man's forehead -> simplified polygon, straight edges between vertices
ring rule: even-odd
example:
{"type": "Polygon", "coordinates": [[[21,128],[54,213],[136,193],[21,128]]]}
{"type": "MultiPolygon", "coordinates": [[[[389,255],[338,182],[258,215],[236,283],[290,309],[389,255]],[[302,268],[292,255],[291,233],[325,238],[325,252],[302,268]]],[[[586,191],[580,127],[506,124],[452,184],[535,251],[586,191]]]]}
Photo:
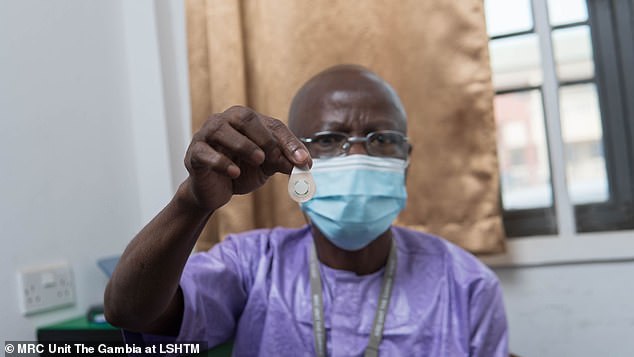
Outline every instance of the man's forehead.
{"type": "Polygon", "coordinates": [[[338,66],[320,73],[308,81],[298,92],[293,100],[289,114],[289,125],[296,134],[303,132],[302,127],[311,126],[315,120],[326,121],[335,113],[345,111],[347,116],[357,112],[361,115],[376,115],[405,123],[405,113],[396,92],[383,80],[375,74],[362,67],[356,66],[338,66]]]}
{"type": "MultiPolygon", "coordinates": [[[[365,89],[359,89],[357,90],[336,90],[324,94],[318,102],[311,108],[306,109],[324,121],[352,122],[351,121],[364,119],[365,122],[369,119],[400,122],[405,120],[397,104],[388,96],[386,96],[379,92],[365,89]]],[[[389,122],[387,126],[393,127],[389,122]]]]}
{"type": "Polygon", "coordinates": [[[298,92],[296,96],[300,98],[303,96],[330,97],[335,98],[336,96],[347,95],[351,93],[356,93],[364,95],[371,95],[379,97],[383,96],[390,97],[395,94],[389,85],[383,80],[375,74],[366,69],[356,66],[338,66],[323,72],[310,79],[298,92]]]}

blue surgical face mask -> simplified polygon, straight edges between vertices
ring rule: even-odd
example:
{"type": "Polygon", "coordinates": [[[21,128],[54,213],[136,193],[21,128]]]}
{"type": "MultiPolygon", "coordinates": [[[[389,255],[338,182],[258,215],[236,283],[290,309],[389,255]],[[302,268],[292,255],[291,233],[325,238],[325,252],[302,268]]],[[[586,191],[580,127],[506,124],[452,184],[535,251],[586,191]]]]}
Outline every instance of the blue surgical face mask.
{"type": "Polygon", "coordinates": [[[314,159],[311,172],[316,184],[316,193],[312,199],[301,204],[301,208],[308,216],[312,222],[333,244],[342,249],[351,251],[358,250],[366,246],[388,229],[401,210],[404,208],[407,196],[405,186],[405,170],[408,164],[404,160],[363,155],[351,155],[325,159],[314,159]]]}

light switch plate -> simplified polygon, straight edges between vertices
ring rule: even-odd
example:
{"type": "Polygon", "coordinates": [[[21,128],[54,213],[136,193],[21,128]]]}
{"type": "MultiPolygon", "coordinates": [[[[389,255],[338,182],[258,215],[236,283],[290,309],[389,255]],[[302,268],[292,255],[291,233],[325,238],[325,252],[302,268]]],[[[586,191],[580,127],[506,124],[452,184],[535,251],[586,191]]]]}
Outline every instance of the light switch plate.
{"type": "Polygon", "coordinates": [[[24,315],[28,315],[36,313],[50,310],[75,304],[75,289],[73,276],[71,266],[66,262],[59,263],[42,266],[25,268],[18,272],[18,282],[21,310],[24,315]]]}

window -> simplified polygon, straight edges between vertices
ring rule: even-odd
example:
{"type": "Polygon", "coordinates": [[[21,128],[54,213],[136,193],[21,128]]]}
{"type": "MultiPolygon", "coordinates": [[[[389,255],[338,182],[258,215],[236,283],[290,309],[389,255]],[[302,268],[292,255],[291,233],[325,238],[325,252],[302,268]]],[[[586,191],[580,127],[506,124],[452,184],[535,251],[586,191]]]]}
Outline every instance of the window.
{"type": "Polygon", "coordinates": [[[634,0],[485,0],[485,5],[493,81],[496,94],[494,102],[501,176],[501,199],[504,210],[504,223],[508,237],[562,234],[573,235],[577,233],[630,229],[634,226],[634,0]]]}

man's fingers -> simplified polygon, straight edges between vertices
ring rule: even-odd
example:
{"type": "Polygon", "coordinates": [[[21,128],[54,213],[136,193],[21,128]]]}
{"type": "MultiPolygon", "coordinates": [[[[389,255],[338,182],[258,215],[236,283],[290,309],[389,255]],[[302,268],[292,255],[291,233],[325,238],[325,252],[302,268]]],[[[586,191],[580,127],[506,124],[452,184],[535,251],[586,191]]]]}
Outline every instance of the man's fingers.
{"type": "Polygon", "coordinates": [[[230,154],[232,158],[246,161],[255,166],[261,165],[265,158],[265,152],[249,138],[238,131],[228,124],[222,124],[218,129],[214,131],[212,136],[208,131],[205,141],[211,146],[222,152],[230,154]]]}
{"type": "Polygon", "coordinates": [[[229,116],[231,126],[254,142],[257,146],[263,150],[266,156],[267,160],[276,160],[280,153],[279,145],[269,130],[264,124],[265,117],[250,109],[245,107],[233,107],[224,112],[223,114],[229,116]]]}
{"type": "Polygon", "coordinates": [[[185,161],[185,165],[188,171],[193,175],[199,174],[211,170],[234,179],[240,176],[240,170],[238,166],[226,156],[210,147],[206,142],[200,141],[195,141],[188,150],[185,161]]]}
{"type": "Polygon", "coordinates": [[[312,165],[309,153],[301,141],[295,137],[284,123],[276,119],[262,115],[248,108],[242,107],[232,107],[222,114],[227,115],[230,119],[231,125],[238,131],[246,136],[265,152],[266,158],[262,166],[263,171],[269,175],[275,172],[279,172],[290,173],[293,166],[299,166],[304,167],[312,165]]]}
{"type": "Polygon", "coordinates": [[[274,140],[270,132],[266,128],[262,122],[262,116],[256,112],[246,107],[233,107],[222,113],[228,116],[231,124],[234,128],[248,137],[260,147],[264,147],[270,144],[274,140]]]}
{"type": "Polygon", "coordinates": [[[288,128],[284,123],[276,119],[264,116],[248,108],[237,106],[213,116],[207,121],[202,129],[194,136],[189,157],[190,165],[194,171],[205,168],[236,178],[240,175],[239,165],[243,163],[261,168],[262,172],[269,176],[277,172],[290,173],[293,166],[308,167],[312,166],[312,160],[305,146],[288,128]]]}
{"type": "Polygon", "coordinates": [[[289,160],[292,165],[302,167],[312,167],[312,159],[306,147],[289,129],[283,122],[277,119],[266,117],[265,123],[277,142],[285,157],[289,160]]]}

